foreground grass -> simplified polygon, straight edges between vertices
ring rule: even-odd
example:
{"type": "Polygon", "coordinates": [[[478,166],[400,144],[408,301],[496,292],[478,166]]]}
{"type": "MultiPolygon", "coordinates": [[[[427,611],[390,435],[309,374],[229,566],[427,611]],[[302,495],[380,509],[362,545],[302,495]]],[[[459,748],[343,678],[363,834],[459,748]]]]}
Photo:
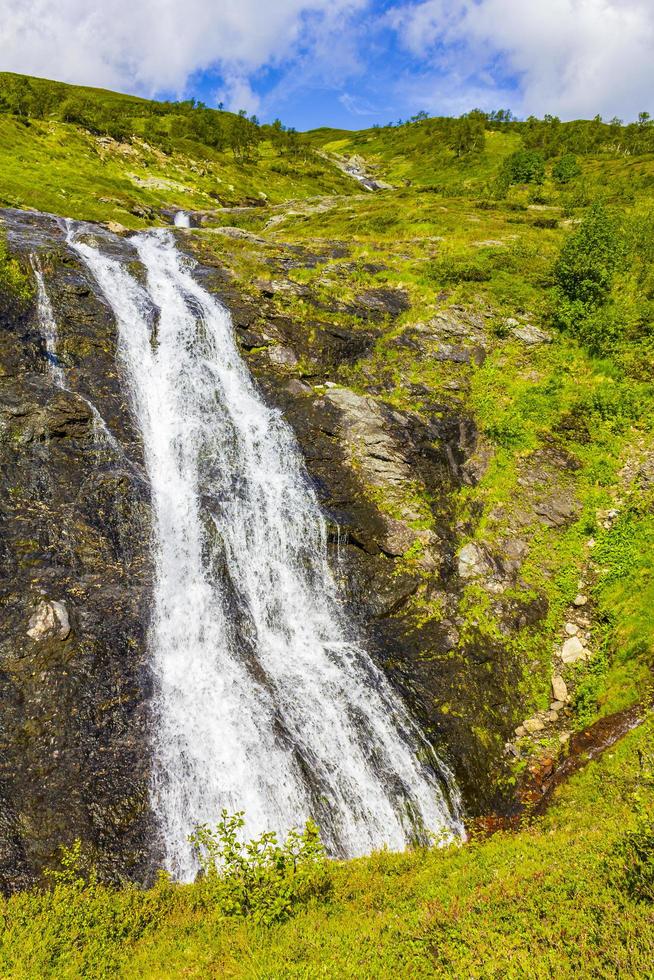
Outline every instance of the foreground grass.
{"type": "Polygon", "coordinates": [[[654,909],[650,902],[633,900],[624,888],[620,861],[613,856],[615,844],[634,823],[636,810],[651,807],[654,800],[647,776],[654,726],[650,720],[561,788],[548,815],[514,833],[501,833],[457,847],[393,854],[379,853],[365,859],[332,864],[330,893],[288,920],[270,927],[255,926],[246,919],[225,917],[213,906],[203,883],[179,887],[163,879],[151,890],[111,890],[98,885],[60,884],[51,891],[20,894],[3,902],[0,959],[1,975],[14,978],[56,977],[237,977],[241,978],[332,977],[460,977],[483,978],[652,977],[654,959],[654,909]]]}

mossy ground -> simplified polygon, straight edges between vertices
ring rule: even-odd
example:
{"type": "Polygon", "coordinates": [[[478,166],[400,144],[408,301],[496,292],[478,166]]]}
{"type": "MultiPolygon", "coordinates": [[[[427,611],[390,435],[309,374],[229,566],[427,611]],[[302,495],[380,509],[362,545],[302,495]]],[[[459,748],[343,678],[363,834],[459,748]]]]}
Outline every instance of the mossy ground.
{"type": "Polygon", "coordinates": [[[0,114],[0,207],[27,207],[80,219],[117,222],[133,230],[164,221],[160,210],[209,210],[223,206],[271,202],[334,192],[346,194],[353,189],[350,180],[318,157],[308,161],[296,160],[290,168],[267,143],[262,144],[258,161],[236,163],[230,151],[219,151],[180,139],[168,154],[138,138],[125,143],[90,133],[77,126],[55,120],[20,120],[13,116],[0,114]]]}

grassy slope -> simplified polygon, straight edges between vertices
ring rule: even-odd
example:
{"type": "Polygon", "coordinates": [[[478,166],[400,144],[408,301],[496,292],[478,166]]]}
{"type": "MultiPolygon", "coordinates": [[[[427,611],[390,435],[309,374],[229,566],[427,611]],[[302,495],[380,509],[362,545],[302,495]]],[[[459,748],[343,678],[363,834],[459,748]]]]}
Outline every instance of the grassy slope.
{"type": "Polygon", "coordinates": [[[222,918],[204,897],[201,885],[175,886],[163,883],[151,891],[61,887],[48,894],[23,894],[4,902],[0,970],[15,979],[88,977],[163,978],[172,976],[254,978],[380,977],[561,978],[650,977],[654,960],[654,921],[650,904],[630,899],[612,854],[616,840],[633,825],[636,796],[652,805],[651,789],[642,792],[638,750],[651,760],[651,721],[565,785],[549,815],[515,833],[502,834],[458,848],[392,855],[386,853],[332,866],[332,894],[286,922],[272,927],[256,927],[243,920],[222,918]]]}
{"type": "MultiPolygon", "coordinates": [[[[43,119],[22,119],[10,114],[0,114],[0,206],[27,207],[78,218],[101,221],[117,221],[132,229],[161,222],[160,209],[204,210],[249,202],[279,201],[329,193],[346,194],[356,189],[354,183],[328,162],[316,156],[308,160],[280,158],[268,141],[262,143],[258,161],[236,163],[230,150],[218,151],[185,138],[168,138],[169,154],[138,137],[125,143],[95,135],[75,125],[59,121],[55,112],[43,119]]],[[[45,86],[68,96],[82,97],[96,106],[128,111],[135,134],[146,132],[147,101],[101,90],[70,86],[31,79],[33,86],[45,86]],[[143,116],[134,115],[143,106],[143,116]]],[[[4,82],[16,76],[0,73],[0,95],[4,82]]]]}
{"type": "MultiPolygon", "coordinates": [[[[411,310],[383,330],[372,352],[333,378],[364,392],[384,380],[387,400],[427,416],[438,398],[471,410],[493,458],[479,485],[462,490],[458,504],[462,525],[475,515],[473,536],[492,546],[501,539],[526,493],[521,475],[539,449],[556,441],[582,463],[574,478],[580,516],[568,529],[533,527],[520,591],[540,590],[547,596],[549,611],[543,627],[520,630],[511,641],[524,666],[523,694],[527,711],[547,703],[552,649],[581,573],[592,557],[590,591],[595,608],[594,661],[575,667],[578,726],[636,701],[649,681],[653,642],[654,561],[651,493],[638,475],[639,463],[651,453],[652,374],[626,371],[620,360],[594,360],[573,340],[555,334],[552,344],[531,348],[514,341],[503,326],[505,316],[523,315],[546,327],[552,264],[565,238],[592,200],[600,198],[634,217],[651,207],[654,163],[650,157],[583,157],[582,176],[567,187],[516,188],[505,202],[488,200],[489,182],[518,139],[510,134],[490,134],[483,155],[463,162],[421,144],[417,128],[356,133],[313,132],[307,139],[318,148],[343,155],[360,154],[396,190],[366,195],[328,164],[281,161],[266,145],[259,164],[235,164],[230,156],[187,145],[166,156],[139,143],[105,145],[75,126],[52,121],[24,123],[0,114],[0,199],[6,203],[139,227],[154,221],[138,208],[206,208],[245,200],[266,192],[271,207],[215,215],[217,224],[236,223],[263,236],[271,252],[296,243],[318,249],[337,239],[348,243],[350,255],[290,274],[326,298],[352,299],[364,286],[402,286],[411,298],[411,310]],[[415,355],[395,342],[405,328],[457,303],[490,313],[492,343],[483,366],[473,367],[463,386],[463,367],[415,355]],[[596,513],[618,503],[621,518],[608,530],[596,513]],[[485,272],[480,282],[456,281],[461,268],[472,265],[485,272]],[[133,176],[176,184],[139,185],[133,176]]],[[[67,894],[55,899],[15,898],[5,908],[3,974],[14,976],[171,976],[430,976],[649,976],[654,942],[650,910],[626,900],[600,862],[630,817],[636,748],[644,736],[638,734],[563,791],[559,808],[541,825],[454,852],[375,857],[335,868],[333,901],[269,931],[219,919],[202,905],[197,890],[179,889],[84,898],[85,920],[67,894]]],[[[210,231],[193,234],[230,266],[244,289],[267,269],[249,243],[219,239],[210,231]]],[[[497,626],[483,596],[471,585],[462,612],[468,622],[493,636],[497,626]]],[[[281,296],[281,309],[301,320],[313,314],[292,294],[281,296]]],[[[417,597],[416,616],[437,615],[417,597]]],[[[345,313],[333,317],[356,326],[345,313]]]]}

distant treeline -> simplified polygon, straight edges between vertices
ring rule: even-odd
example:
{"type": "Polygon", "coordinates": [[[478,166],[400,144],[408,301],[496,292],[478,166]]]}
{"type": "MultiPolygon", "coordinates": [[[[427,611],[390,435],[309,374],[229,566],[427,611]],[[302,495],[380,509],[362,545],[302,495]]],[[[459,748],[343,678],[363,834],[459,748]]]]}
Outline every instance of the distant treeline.
{"type": "Polygon", "coordinates": [[[181,101],[153,101],[22,76],[0,73],[0,113],[8,113],[28,123],[32,119],[52,119],[77,125],[97,136],[107,136],[119,141],[139,137],[167,153],[182,148],[185,140],[219,151],[231,151],[237,160],[247,161],[257,159],[260,142],[269,139],[281,155],[306,157],[312,155],[311,149],[302,142],[295,130],[287,128],[278,120],[269,125],[262,125],[255,115],[248,116],[244,110],[233,113],[207,107],[203,102],[192,99],[181,101]]]}
{"type": "MultiPolygon", "coordinates": [[[[78,125],[93,134],[124,141],[138,136],[167,153],[183,148],[184,140],[218,151],[231,151],[237,160],[248,161],[256,159],[262,140],[269,140],[281,155],[307,158],[313,155],[309,142],[277,120],[270,124],[261,124],[254,114],[225,112],[221,104],[216,110],[195,99],[180,101],[152,101],[110,92],[0,72],[0,113],[9,113],[29,124],[30,119],[53,119],[78,125]]],[[[556,116],[546,115],[542,120],[530,115],[526,120],[517,120],[510,110],[485,111],[475,109],[459,117],[431,117],[423,111],[407,120],[374,129],[419,130],[424,138],[415,152],[426,152],[438,145],[451,149],[458,158],[483,152],[487,131],[506,131],[520,134],[525,149],[539,153],[544,160],[561,155],[609,152],[628,155],[654,152],[654,121],[647,112],[640,113],[637,121],[626,124],[616,118],[606,122],[598,115],[594,119],[563,122],[556,116]]]]}
{"type": "Polygon", "coordinates": [[[475,109],[459,117],[431,117],[423,111],[408,120],[374,128],[420,127],[454,151],[457,156],[463,156],[483,150],[487,131],[505,131],[519,133],[526,149],[538,151],[546,159],[568,153],[584,155],[593,153],[610,152],[629,155],[654,152],[654,122],[648,112],[641,112],[635,122],[625,123],[617,117],[605,122],[598,114],[591,120],[579,120],[564,122],[556,116],[547,114],[541,120],[532,115],[525,120],[517,120],[509,109],[489,112],[475,109]]]}

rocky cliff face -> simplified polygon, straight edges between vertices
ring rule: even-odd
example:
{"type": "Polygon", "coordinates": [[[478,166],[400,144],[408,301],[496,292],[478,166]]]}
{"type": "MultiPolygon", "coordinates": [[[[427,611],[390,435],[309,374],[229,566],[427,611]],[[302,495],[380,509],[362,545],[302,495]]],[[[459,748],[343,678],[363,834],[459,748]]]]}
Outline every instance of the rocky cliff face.
{"type": "MultiPolygon", "coordinates": [[[[157,858],[148,806],[149,753],[147,631],[151,582],[148,487],[142,469],[142,450],[116,360],[114,320],[87,273],[68,250],[58,220],[36,214],[2,212],[12,248],[23,256],[38,252],[58,325],[63,387],[50,374],[36,309],[0,321],[0,457],[3,632],[0,638],[0,681],[2,825],[0,829],[1,884],[8,889],[36,880],[59,846],[78,837],[87,843],[106,878],[146,879],[157,858]]],[[[279,312],[278,294],[303,288],[284,278],[286,270],[322,261],[321,254],[278,247],[267,278],[245,293],[220,257],[221,250],[186,236],[181,243],[202,261],[197,271],[231,308],[241,349],[267,398],[282,410],[293,427],[332,530],[332,556],[348,607],[367,637],[369,647],[456,772],[470,811],[482,810],[497,800],[496,781],[504,743],[520,712],[515,687],[517,668],[500,635],[492,643],[461,617],[461,592],[471,577],[489,582],[507,632],[539,619],[545,611],[538,599],[522,604],[501,597],[519,575],[522,545],[510,542],[499,557],[459,550],[468,528],[457,519],[456,498],[462,486],[474,482],[486,456],[463,401],[430,401],[429,391],[419,391],[420,413],[394,408],[391,384],[378,377],[366,392],[328,381],[339,369],[365,357],[381,329],[406,307],[406,296],[398,289],[367,290],[346,308],[356,320],[358,329],[347,329],[324,298],[307,289],[301,297],[316,313],[309,323],[279,312]]],[[[397,340],[425,358],[435,330],[440,332],[440,356],[464,366],[483,358],[484,324],[459,310],[437,323],[402,333],[397,340]]],[[[95,228],[108,248],[132,260],[128,242],[95,228]]],[[[328,254],[348,254],[337,242],[328,254]]]]}
{"type": "Polygon", "coordinates": [[[37,250],[57,320],[65,388],[58,386],[49,374],[36,306],[17,319],[2,318],[0,358],[0,527],[2,630],[0,637],[0,790],[3,798],[0,837],[0,883],[6,890],[32,882],[54,858],[59,846],[82,838],[107,879],[144,878],[151,858],[147,789],[148,763],[148,680],[145,647],[150,580],[148,488],[142,474],[140,449],[116,367],[112,316],[64,245],[63,234],[56,221],[37,215],[6,213],[2,215],[12,247],[24,257],[37,250]]]}

